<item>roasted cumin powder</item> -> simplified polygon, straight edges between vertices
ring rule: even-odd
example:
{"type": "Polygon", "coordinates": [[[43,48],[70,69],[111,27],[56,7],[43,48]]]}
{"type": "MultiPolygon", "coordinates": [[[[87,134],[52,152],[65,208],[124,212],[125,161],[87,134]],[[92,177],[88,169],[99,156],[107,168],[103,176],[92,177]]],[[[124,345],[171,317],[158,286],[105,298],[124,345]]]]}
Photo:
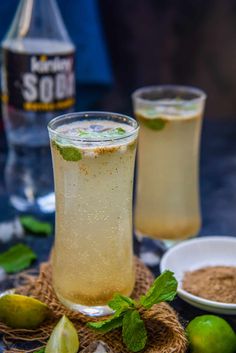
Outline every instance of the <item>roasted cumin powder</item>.
{"type": "Polygon", "coordinates": [[[184,276],[182,284],[182,288],[186,291],[192,294],[209,300],[226,303],[236,303],[236,267],[226,266],[215,266],[213,267],[207,267],[203,268],[190,272],[186,272],[184,276]]]}

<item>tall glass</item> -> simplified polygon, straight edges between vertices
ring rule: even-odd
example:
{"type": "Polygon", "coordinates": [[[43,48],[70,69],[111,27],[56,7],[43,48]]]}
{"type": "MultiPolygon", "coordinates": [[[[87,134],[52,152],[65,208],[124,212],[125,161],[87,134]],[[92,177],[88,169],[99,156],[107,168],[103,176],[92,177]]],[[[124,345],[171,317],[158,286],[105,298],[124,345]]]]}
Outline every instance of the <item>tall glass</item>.
{"type": "Polygon", "coordinates": [[[138,124],[134,119],[120,114],[101,112],[86,112],[69,114],[57,117],[49,123],[49,131],[53,163],[56,200],[56,235],[53,256],[53,286],[60,301],[65,305],[70,308],[92,316],[98,316],[111,313],[106,305],[116,292],[126,295],[130,295],[133,289],[135,278],[133,262],[132,223],[132,201],[133,179],[138,124]]]}
{"type": "Polygon", "coordinates": [[[165,86],[154,86],[138,89],[132,94],[135,115],[140,124],[140,131],[138,153],[138,170],[137,195],[135,213],[135,226],[137,234],[161,240],[169,245],[177,241],[194,236],[198,233],[201,225],[201,219],[199,207],[199,144],[202,118],[206,96],[204,92],[195,88],[181,86],[167,85],[165,86]]]}

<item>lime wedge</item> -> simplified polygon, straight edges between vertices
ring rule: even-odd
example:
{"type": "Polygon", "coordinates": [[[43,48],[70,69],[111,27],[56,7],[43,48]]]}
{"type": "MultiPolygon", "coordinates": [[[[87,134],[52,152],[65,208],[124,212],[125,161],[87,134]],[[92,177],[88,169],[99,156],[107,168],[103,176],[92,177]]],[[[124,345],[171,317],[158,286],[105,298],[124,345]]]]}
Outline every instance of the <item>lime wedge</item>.
{"type": "Polygon", "coordinates": [[[77,332],[75,328],[69,319],[65,316],[63,316],[57,324],[52,332],[52,333],[47,344],[45,351],[45,353],[77,353],[79,348],[79,340],[77,332]]]}
{"type": "Polygon", "coordinates": [[[31,329],[36,328],[45,320],[49,313],[49,309],[47,305],[38,300],[31,297],[15,294],[6,294],[0,298],[0,320],[9,326],[14,328],[18,328],[31,329]]]}

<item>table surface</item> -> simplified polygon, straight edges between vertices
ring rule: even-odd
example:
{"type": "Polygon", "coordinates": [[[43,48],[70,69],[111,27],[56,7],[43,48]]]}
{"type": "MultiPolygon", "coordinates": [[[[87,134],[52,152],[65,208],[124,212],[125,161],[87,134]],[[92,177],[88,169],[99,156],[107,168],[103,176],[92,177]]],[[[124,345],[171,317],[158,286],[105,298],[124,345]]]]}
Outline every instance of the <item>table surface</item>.
{"type": "MultiPolygon", "coordinates": [[[[225,235],[236,236],[236,119],[230,118],[220,119],[205,119],[203,124],[201,148],[200,176],[202,219],[202,228],[199,236],[210,235],[225,235]]],[[[53,237],[46,238],[34,237],[30,235],[26,237],[25,242],[32,247],[38,255],[38,260],[35,267],[42,261],[46,261],[53,242],[53,237]]],[[[184,323],[199,315],[206,314],[204,311],[194,308],[178,298],[172,304],[179,314],[184,323]]],[[[6,196],[4,193],[3,178],[2,172],[0,178],[0,221],[7,217],[6,196]]],[[[6,155],[4,145],[0,147],[3,152],[0,152],[0,170],[3,171],[6,155]]],[[[224,316],[236,331],[236,317],[232,316],[224,316]]],[[[12,285],[11,281],[6,281],[0,284],[0,291],[12,285]]],[[[159,272],[159,269],[158,266],[150,268],[156,276],[159,272]]],[[[1,251],[8,247],[10,244],[5,245],[0,245],[1,251]]],[[[4,351],[0,342],[0,352],[4,351]]]]}

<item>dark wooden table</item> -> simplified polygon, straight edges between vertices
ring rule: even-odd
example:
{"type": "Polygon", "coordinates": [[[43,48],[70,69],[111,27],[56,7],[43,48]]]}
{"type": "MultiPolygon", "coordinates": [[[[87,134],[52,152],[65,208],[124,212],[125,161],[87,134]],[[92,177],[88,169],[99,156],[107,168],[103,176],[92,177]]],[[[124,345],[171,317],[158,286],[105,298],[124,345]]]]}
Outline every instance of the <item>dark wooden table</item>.
{"type": "MultiPolygon", "coordinates": [[[[203,225],[199,236],[210,235],[225,235],[236,236],[236,118],[223,118],[221,119],[205,119],[203,126],[201,156],[200,180],[201,188],[201,201],[203,225]]],[[[29,235],[24,241],[31,246],[38,255],[38,260],[35,266],[47,259],[53,241],[53,237],[45,238],[34,237],[29,235]]],[[[0,154],[0,221],[5,219],[13,211],[6,207],[7,199],[3,185],[3,171],[6,154],[3,142],[0,154]]],[[[178,298],[173,303],[174,307],[180,315],[184,323],[199,315],[207,313],[194,308],[178,298]]],[[[236,317],[232,316],[224,316],[236,331],[236,317]]],[[[6,281],[0,284],[0,291],[11,285],[10,281],[6,281]]],[[[150,269],[157,275],[159,271],[158,266],[150,269]]],[[[4,245],[0,245],[1,250],[8,247],[10,244],[4,245]]]]}

